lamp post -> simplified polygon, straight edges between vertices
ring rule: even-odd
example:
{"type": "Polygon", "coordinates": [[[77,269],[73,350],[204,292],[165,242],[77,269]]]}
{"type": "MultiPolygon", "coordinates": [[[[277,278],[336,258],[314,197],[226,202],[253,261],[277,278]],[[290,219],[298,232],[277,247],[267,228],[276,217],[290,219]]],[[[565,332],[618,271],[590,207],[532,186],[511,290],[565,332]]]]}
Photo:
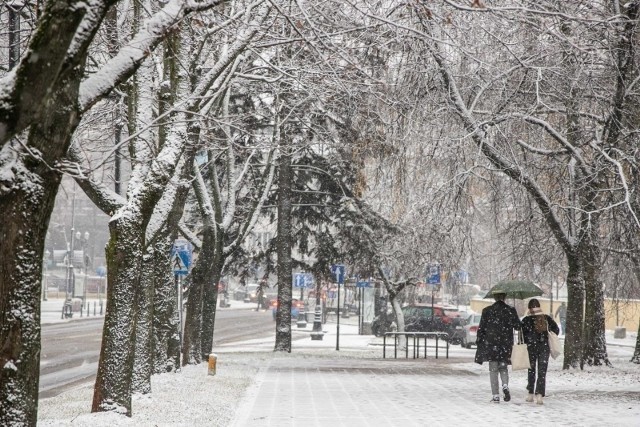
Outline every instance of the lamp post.
{"type": "Polygon", "coordinates": [[[85,231],[83,235],[79,230],[75,235],[76,239],[80,242],[82,250],[82,257],[84,269],[83,294],[82,301],[83,299],[83,306],[87,304],[87,309],[88,311],[87,298],[87,277],[89,261],[89,258],[86,251],[90,234],[88,231],[85,231]]]}
{"type": "Polygon", "coordinates": [[[48,261],[50,256],[50,252],[49,250],[45,250],[43,263],[43,267],[44,275],[43,273],[42,293],[42,297],[43,301],[47,301],[47,290],[48,282],[47,278],[48,272],[48,261]]]}

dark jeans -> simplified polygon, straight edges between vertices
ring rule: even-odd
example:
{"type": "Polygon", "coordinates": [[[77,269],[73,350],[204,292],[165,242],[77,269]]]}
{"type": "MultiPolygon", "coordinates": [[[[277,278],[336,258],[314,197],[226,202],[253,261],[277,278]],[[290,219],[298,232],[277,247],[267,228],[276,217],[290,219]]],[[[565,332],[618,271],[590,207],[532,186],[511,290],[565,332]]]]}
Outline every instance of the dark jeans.
{"type": "Polygon", "coordinates": [[[528,380],[527,389],[529,393],[545,396],[546,376],[550,352],[548,346],[528,346],[531,369],[528,369],[528,380]]]}

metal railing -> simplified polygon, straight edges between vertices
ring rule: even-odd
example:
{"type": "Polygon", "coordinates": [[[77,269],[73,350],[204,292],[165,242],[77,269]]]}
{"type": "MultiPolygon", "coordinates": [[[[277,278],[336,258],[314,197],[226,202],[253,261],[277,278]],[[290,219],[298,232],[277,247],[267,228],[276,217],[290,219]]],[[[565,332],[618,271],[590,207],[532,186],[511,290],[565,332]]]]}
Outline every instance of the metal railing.
{"type": "Polygon", "coordinates": [[[424,358],[427,359],[427,348],[435,348],[435,358],[439,359],[439,341],[442,339],[446,344],[446,357],[448,360],[449,354],[449,334],[445,332],[386,332],[383,337],[383,358],[386,358],[387,337],[394,337],[394,358],[397,359],[398,347],[398,336],[406,336],[405,356],[408,360],[410,342],[409,338],[412,338],[412,353],[413,359],[420,358],[420,354],[421,346],[420,341],[423,340],[423,350],[424,358]],[[435,338],[435,345],[427,346],[427,338],[435,338]]]}

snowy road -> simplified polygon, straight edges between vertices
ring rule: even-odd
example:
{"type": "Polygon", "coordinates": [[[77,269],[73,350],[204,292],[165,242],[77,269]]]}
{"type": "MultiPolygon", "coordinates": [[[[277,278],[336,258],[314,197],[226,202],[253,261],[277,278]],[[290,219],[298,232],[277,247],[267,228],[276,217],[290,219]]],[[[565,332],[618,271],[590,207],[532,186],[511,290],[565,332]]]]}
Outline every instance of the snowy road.
{"type": "MultiPolygon", "coordinates": [[[[42,326],[42,345],[40,369],[39,398],[45,398],[54,396],[72,387],[89,382],[93,382],[97,371],[102,334],[103,318],[99,317],[92,317],[62,323],[46,324],[42,326]]],[[[250,309],[253,305],[240,306],[235,309],[218,309],[216,316],[216,327],[214,335],[214,346],[222,344],[228,344],[253,338],[261,338],[274,334],[274,325],[270,311],[264,311],[256,312],[250,309]]]]}

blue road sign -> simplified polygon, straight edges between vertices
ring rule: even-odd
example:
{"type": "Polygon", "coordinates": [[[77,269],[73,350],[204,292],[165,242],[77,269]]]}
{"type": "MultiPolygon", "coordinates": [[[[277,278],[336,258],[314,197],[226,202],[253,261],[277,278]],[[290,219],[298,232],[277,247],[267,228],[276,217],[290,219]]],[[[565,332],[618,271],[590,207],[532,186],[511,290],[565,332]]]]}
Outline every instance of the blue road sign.
{"type": "Polygon", "coordinates": [[[438,264],[434,264],[427,266],[427,274],[426,283],[430,285],[436,285],[441,283],[440,278],[440,265],[438,264]]]}
{"type": "Polygon", "coordinates": [[[370,288],[372,287],[370,282],[366,281],[360,281],[356,282],[356,287],[359,288],[370,288]]]}
{"type": "Polygon", "coordinates": [[[182,239],[177,239],[174,243],[171,252],[171,257],[174,274],[180,276],[184,276],[188,274],[192,261],[192,246],[190,242],[186,240],[182,239]]]}
{"type": "Polygon", "coordinates": [[[314,287],[313,286],[314,282],[314,278],[312,274],[310,273],[305,273],[304,276],[304,284],[306,288],[314,287]]]}
{"type": "Polygon", "coordinates": [[[331,266],[331,271],[335,278],[337,283],[340,284],[344,284],[345,277],[346,273],[346,268],[344,265],[340,264],[336,264],[331,266]]]}
{"type": "Polygon", "coordinates": [[[106,275],[107,271],[105,266],[98,266],[96,269],[96,273],[99,277],[103,277],[106,275]]]}
{"type": "Polygon", "coordinates": [[[295,274],[294,275],[293,286],[296,288],[308,288],[313,286],[314,279],[312,274],[310,273],[297,273],[295,274]]]}

